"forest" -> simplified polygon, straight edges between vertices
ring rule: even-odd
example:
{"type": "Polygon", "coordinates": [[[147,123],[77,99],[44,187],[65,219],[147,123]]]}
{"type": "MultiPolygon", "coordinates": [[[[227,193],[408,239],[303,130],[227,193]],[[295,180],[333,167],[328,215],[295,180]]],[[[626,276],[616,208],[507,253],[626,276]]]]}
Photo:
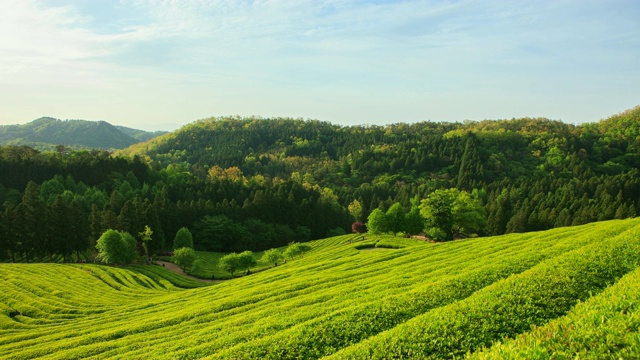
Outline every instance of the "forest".
{"type": "Polygon", "coordinates": [[[305,241],[350,232],[353,221],[366,222],[375,209],[386,212],[397,203],[406,213],[437,190],[455,189],[470,193],[483,209],[487,221],[474,235],[480,236],[540,230],[637,216],[640,206],[640,106],[594,123],[575,125],[542,118],[530,118],[450,123],[421,122],[409,124],[342,126],[316,120],[244,118],[213,118],[200,120],[173,132],[113,153],[102,150],[76,150],[60,147],[55,151],[40,151],[24,146],[0,147],[0,233],[1,261],[45,261],[59,254],[65,259],[95,249],[95,241],[107,228],[126,231],[137,236],[147,226],[154,230],[152,249],[157,254],[170,248],[176,232],[184,226],[192,230],[197,250],[218,251],[264,250],[296,241],[305,241]]]}

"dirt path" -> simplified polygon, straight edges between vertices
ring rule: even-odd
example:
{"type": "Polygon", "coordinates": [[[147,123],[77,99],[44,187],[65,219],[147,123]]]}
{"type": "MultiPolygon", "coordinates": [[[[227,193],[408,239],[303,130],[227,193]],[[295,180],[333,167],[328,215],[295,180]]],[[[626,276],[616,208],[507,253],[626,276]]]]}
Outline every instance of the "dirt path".
{"type": "Polygon", "coordinates": [[[160,265],[173,272],[186,278],[188,278],[196,281],[208,283],[220,283],[224,281],[225,280],[221,280],[203,279],[199,278],[186,274],[180,267],[173,263],[164,261],[154,261],[159,265],[160,265]]]}

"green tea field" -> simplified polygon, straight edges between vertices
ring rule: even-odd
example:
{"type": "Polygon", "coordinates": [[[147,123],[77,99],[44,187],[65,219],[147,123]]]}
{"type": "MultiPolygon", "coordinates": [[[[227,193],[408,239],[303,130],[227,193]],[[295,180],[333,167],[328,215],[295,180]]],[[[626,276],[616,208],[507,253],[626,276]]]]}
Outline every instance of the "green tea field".
{"type": "Polygon", "coordinates": [[[640,219],[601,222],[540,232],[471,239],[436,244],[410,239],[348,235],[311,242],[312,250],[303,257],[250,275],[210,285],[185,279],[158,266],[109,267],[97,265],[29,264],[0,264],[0,358],[13,359],[197,359],[447,359],[458,358],[485,359],[632,359],[640,357],[640,219]]]}

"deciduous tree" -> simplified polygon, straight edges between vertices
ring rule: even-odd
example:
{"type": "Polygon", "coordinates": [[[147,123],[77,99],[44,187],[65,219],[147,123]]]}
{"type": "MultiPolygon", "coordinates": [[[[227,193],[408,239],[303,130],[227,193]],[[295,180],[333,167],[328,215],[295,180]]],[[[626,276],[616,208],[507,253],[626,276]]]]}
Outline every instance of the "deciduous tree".
{"type": "Polygon", "coordinates": [[[197,258],[197,256],[193,248],[187,247],[183,247],[175,250],[172,258],[172,262],[173,262],[179,266],[185,271],[191,268],[197,258]]]}
{"type": "Polygon", "coordinates": [[[292,259],[298,256],[302,256],[307,252],[311,250],[311,246],[305,243],[292,242],[283,253],[284,257],[292,259]]]}
{"type": "Polygon", "coordinates": [[[240,268],[245,270],[247,271],[252,267],[254,267],[257,263],[257,261],[254,256],[252,252],[247,250],[239,254],[239,264],[240,268]]]}
{"type": "Polygon", "coordinates": [[[136,240],[132,235],[126,232],[122,232],[111,229],[109,229],[98,239],[96,247],[99,253],[97,259],[102,262],[110,264],[119,263],[128,263],[137,257],[136,250],[136,240]]]}
{"type": "Polygon", "coordinates": [[[218,268],[222,270],[230,273],[232,277],[237,270],[241,268],[241,262],[239,254],[235,253],[230,253],[220,258],[218,262],[218,268]]]}
{"type": "Polygon", "coordinates": [[[479,231],[484,225],[486,221],[484,210],[477,201],[471,198],[467,192],[454,189],[437,190],[431,194],[421,202],[420,209],[420,213],[425,219],[425,223],[429,233],[436,236],[436,240],[452,240],[454,233],[461,233],[468,234],[472,232],[479,231]]]}
{"type": "Polygon", "coordinates": [[[193,248],[193,238],[191,233],[188,228],[184,227],[182,227],[177,232],[173,242],[173,248],[176,249],[185,248],[183,247],[193,248]]]}
{"type": "Polygon", "coordinates": [[[263,254],[262,258],[264,262],[274,264],[276,267],[279,261],[283,260],[283,256],[279,249],[275,249],[270,249],[265,251],[263,254]]]}
{"type": "Polygon", "coordinates": [[[370,213],[366,227],[367,226],[369,233],[375,235],[385,233],[389,231],[389,228],[386,214],[378,208],[376,208],[370,213]]]}

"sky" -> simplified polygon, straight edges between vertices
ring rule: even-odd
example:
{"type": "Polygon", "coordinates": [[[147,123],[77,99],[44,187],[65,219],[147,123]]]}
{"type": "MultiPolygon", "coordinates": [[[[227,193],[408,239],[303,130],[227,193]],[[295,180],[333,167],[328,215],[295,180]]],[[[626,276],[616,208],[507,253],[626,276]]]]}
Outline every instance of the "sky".
{"type": "Polygon", "coordinates": [[[0,125],[25,123],[43,116],[65,119],[99,120],[145,130],[173,130],[198,119],[230,115],[316,119],[344,125],[427,121],[452,121],[541,117],[573,123],[595,122],[640,104],[640,0],[471,1],[311,0],[157,0],[80,0],[72,1],[0,0],[0,125]]]}

